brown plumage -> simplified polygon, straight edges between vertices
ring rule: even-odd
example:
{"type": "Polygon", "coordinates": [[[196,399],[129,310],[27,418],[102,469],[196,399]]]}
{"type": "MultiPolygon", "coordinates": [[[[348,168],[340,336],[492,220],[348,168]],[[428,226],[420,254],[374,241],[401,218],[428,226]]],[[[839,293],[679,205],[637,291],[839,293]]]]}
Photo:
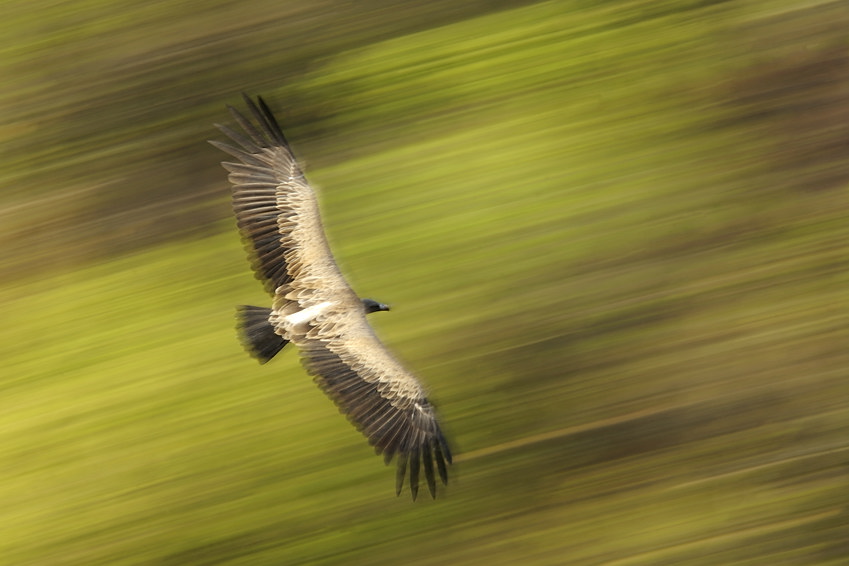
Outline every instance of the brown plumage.
{"type": "Polygon", "coordinates": [[[397,459],[396,492],[400,493],[407,472],[413,500],[417,495],[421,469],[433,498],[436,494],[436,475],[447,484],[447,464],[451,464],[451,453],[420,382],[397,361],[378,339],[365,319],[367,313],[389,308],[368,299],[360,300],[347,283],[332,256],[320,220],[317,198],[297,163],[279,125],[262,98],[255,103],[245,95],[245,101],[256,124],[231,107],[227,107],[245,134],[217,124],[218,128],[241,147],[235,147],[215,141],[209,142],[240,161],[223,163],[233,187],[233,206],[240,232],[245,240],[256,276],[273,298],[272,308],[239,307],[240,338],[248,351],[262,362],[268,361],[290,341],[299,349],[304,367],[388,464],[393,457],[397,459]]]}

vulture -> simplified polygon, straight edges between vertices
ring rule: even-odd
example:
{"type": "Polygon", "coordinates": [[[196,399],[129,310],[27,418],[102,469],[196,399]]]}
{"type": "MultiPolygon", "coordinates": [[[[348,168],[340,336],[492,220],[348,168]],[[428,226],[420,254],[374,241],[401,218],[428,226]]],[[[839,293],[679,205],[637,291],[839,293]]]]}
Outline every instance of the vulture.
{"type": "Polygon", "coordinates": [[[387,306],[371,299],[360,299],[349,286],[333,258],[321,222],[316,194],[306,179],[274,115],[261,97],[254,100],[242,95],[253,121],[229,105],[230,114],[243,132],[215,124],[235,145],[209,141],[237,160],[222,162],[232,186],[232,207],[255,274],[272,298],[272,307],[240,306],[237,310],[237,324],[243,347],[262,364],[268,361],[290,342],[298,348],[304,368],[389,465],[393,458],[397,459],[396,494],[400,494],[407,476],[412,497],[415,501],[422,471],[432,497],[436,497],[436,479],[447,485],[447,466],[453,459],[434,409],[418,379],[401,364],[379,340],[365,318],[368,313],[390,310],[387,306]]]}

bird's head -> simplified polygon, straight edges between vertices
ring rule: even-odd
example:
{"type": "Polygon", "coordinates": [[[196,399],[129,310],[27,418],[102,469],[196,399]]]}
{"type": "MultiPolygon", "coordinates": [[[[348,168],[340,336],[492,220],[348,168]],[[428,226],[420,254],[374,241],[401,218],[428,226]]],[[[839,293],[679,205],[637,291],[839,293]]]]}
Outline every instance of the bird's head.
{"type": "Polygon", "coordinates": [[[365,312],[367,314],[380,311],[389,311],[390,307],[387,305],[365,297],[362,301],[365,312]]]}

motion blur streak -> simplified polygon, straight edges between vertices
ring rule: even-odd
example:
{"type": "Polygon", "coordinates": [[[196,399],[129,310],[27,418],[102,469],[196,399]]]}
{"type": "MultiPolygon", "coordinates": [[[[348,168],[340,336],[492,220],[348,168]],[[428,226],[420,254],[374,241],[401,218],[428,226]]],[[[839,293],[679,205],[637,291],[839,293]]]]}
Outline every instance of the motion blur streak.
{"type": "Polygon", "coordinates": [[[849,539],[849,350],[849,12],[844,1],[783,0],[551,2],[236,1],[125,3],[36,1],[5,6],[0,174],[0,298],[2,302],[0,404],[0,564],[175,564],[845,564],[849,539]],[[325,224],[337,259],[359,295],[377,297],[394,308],[374,323],[386,344],[429,385],[458,451],[457,480],[437,502],[394,498],[391,469],[383,470],[290,354],[261,367],[245,357],[233,331],[232,304],[262,301],[234,229],[217,150],[207,145],[224,103],[238,104],[240,91],[267,95],[312,183],[320,187],[325,224]]]}

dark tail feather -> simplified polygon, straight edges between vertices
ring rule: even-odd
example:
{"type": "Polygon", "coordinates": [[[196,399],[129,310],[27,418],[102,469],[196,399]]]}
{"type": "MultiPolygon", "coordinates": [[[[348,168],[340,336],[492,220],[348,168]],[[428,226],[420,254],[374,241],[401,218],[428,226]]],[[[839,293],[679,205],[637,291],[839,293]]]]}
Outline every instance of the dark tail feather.
{"type": "Polygon", "coordinates": [[[240,340],[246,351],[261,363],[267,363],[289,342],[275,332],[274,328],[269,320],[272,311],[268,308],[241,305],[237,309],[237,328],[240,340]]]}

